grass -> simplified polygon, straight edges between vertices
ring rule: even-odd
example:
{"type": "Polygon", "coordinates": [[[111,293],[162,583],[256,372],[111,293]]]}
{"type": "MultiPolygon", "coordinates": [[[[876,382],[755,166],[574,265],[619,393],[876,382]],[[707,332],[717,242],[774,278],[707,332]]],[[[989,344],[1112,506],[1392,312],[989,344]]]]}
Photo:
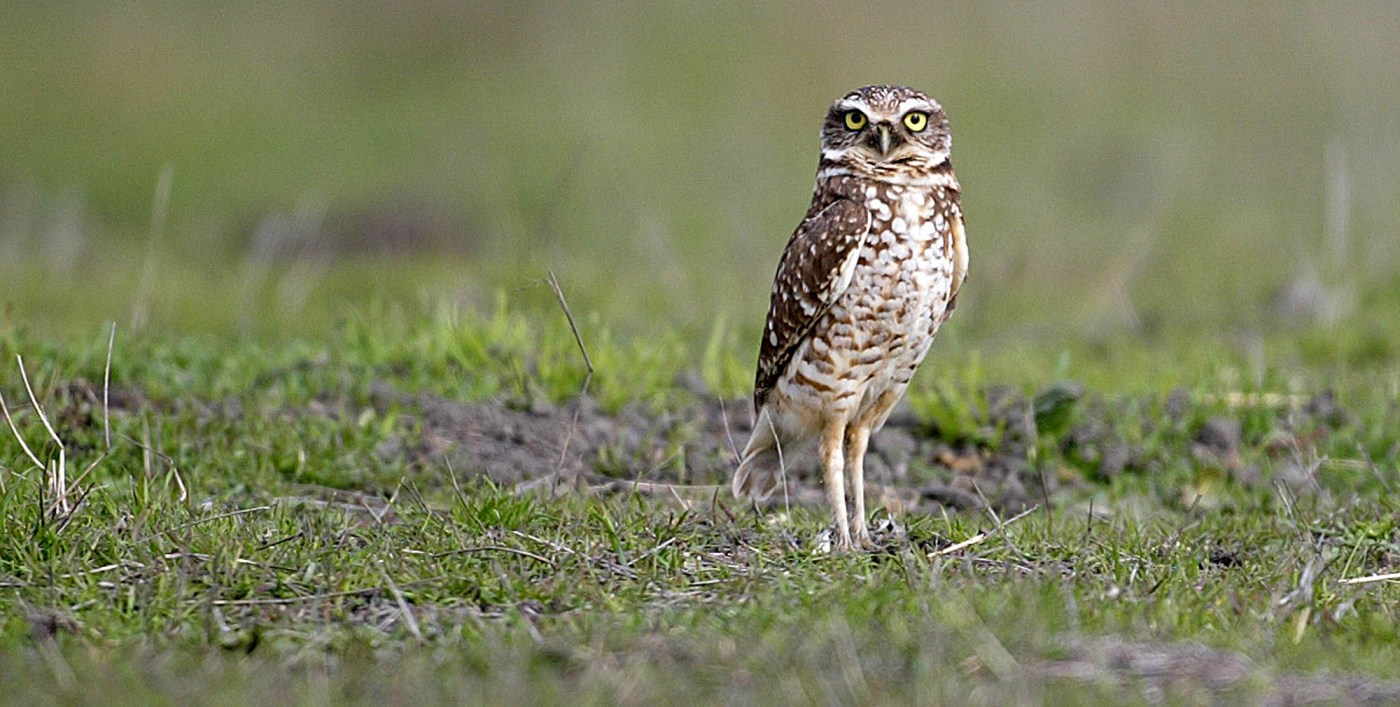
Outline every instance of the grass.
{"type": "MultiPolygon", "coordinates": [[[[73,486],[71,513],[56,512],[43,472],[28,463],[12,437],[1,438],[0,631],[0,672],[17,702],[87,702],[119,694],[130,700],[246,701],[249,696],[306,701],[558,701],[645,703],[683,692],[703,701],[943,702],[969,695],[981,703],[1097,698],[1108,700],[1269,694],[1286,677],[1344,690],[1344,679],[1387,676],[1396,655],[1394,584],[1345,585],[1339,580],[1392,571],[1400,556],[1389,492],[1395,481],[1395,408],[1388,390],[1343,397],[1349,419],[1339,423],[1193,395],[1185,416],[1172,423],[1164,398],[1081,395],[1060,420],[1045,416],[1030,457],[1038,469],[1062,479],[1045,507],[1011,523],[991,512],[904,515],[904,534],[883,554],[831,557],[812,551],[825,512],[801,506],[757,513],[711,491],[665,498],[614,490],[554,497],[517,493],[449,463],[382,451],[421,432],[425,411],[411,402],[382,403],[371,387],[527,406],[571,398],[586,373],[566,323],[523,320],[504,303],[494,316],[442,309],[399,316],[367,311],[320,345],[213,347],[159,336],[117,337],[111,369],[114,404],[104,413],[98,395],[106,367],[106,341],[79,346],[12,330],[0,343],[6,361],[23,352],[37,396],[67,450],[69,469],[95,468],[73,486]],[[1111,437],[1137,443],[1148,460],[1119,477],[1099,479],[1064,441],[1086,420],[1107,420],[1111,437]],[[1244,463],[1262,466],[1260,482],[1189,450],[1206,420],[1239,420],[1244,463]],[[1174,667],[1164,675],[1130,666],[1164,652],[1174,667]],[[1284,470],[1294,461],[1317,461],[1310,478],[1290,478],[1284,470]],[[1295,435],[1292,451],[1268,451],[1285,430],[1295,435]]],[[[653,344],[590,340],[604,409],[635,405],[684,411],[698,399],[672,382],[686,360],[653,344]]],[[[948,440],[966,438],[993,451],[1001,431],[988,431],[987,373],[965,363],[949,377],[921,377],[914,408],[948,440]]],[[[14,377],[3,388],[21,434],[43,460],[58,453],[14,377]]]]}
{"type": "MultiPolygon", "coordinates": [[[[581,692],[588,701],[645,702],[682,691],[707,700],[806,697],[816,700],[936,701],[981,688],[991,702],[1044,686],[1025,667],[1065,649],[1057,640],[1110,632],[1143,641],[1195,640],[1265,658],[1239,689],[1252,689],[1269,674],[1322,668],[1383,674],[1396,657],[1392,589],[1347,590],[1323,579],[1297,600],[1299,568],[1314,562],[1325,545],[1342,545],[1361,571],[1387,550],[1387,532],[1368,534],[1381,519],[1354,514],[1311,529],[1304,520],[1217,518],[1173,526],[1166,522],[1104,521],[1033,516],[962,556],[928,559],[924,550],[992,525],[975,519],[920,519],[908,529],[914,547],[888,556],[833,558],[787,549],[786,528],[743,513],[733,521],[715,508],[685,512],[624,499],[539,502],[476,486],[457,502],[442,497],[400,501],[382,523],[370,508],[327,509],[286,501],[232,518],[157,502],[123,508],[97,500],[84,521],[62,531],[77,551],[35,547],[28,560],[39,573],[62,579],[39,593],[48,603],[26,607],[36,613],[59,603],[85,606],[73,637],[59,624],[58,654],[80,662],[82,679],[46,697],[99,696],[120,689],[172,698],[182,688],[155,676],[123,675],[130,665],[176,665],[210,649],[195,669],[231,699],[244,690],[273,696],[290,685],[314,692],[318,674],[334,696],[366,699],[383,692],[405,701],[480,694],[506,699],[551,699],[581,692]],[[421,680],[386,682],[368,676],[402,665],[421,680]],[[125,518],[131,530],[111,535],[109,524],[125,518]]],[[[815,531],[816,519],[801,513],[790,526],[799,533],[815,531]]],[[[7,633],[25,635],[22,617],[14,616],[7,633]]]]}
{"type": "Polygon", "coordinates": [[[1392,572],[1400,561],[1394,503],[1400,457],[1400,294],[1394,93],[1396,12],[1379,9],[1062,4],[704,5],[341,4],[310,2],[228,8],[164,1],[0,6],[0,354],[0,388],[18,431],[0,434],[0,702],[655,703],[683,694],[699,702],[949,703],[1270,701],[1396,702],[1396,582],[1342,582],[1392,572]],[[743,424],[769,276],[782,242],[807,203],[819,115],[834,96],[870,81],[902,81],[933,92],[949,110],[974,250],[967,291],[910,391],[910,413],[879,436],[871,473],[900,528],[882,554],[831,557],[812,551],[826,520],[808,479],[795,478],[791,505],[739,506],[722,489],[743,424]],[[544,278],[557,273],[592,366],[544,278]],[[57,506],[53,477],[62,458],[70,507],[57,506]],[[516,487],[518,476],[555,474],[570,483],[516,487]]]}

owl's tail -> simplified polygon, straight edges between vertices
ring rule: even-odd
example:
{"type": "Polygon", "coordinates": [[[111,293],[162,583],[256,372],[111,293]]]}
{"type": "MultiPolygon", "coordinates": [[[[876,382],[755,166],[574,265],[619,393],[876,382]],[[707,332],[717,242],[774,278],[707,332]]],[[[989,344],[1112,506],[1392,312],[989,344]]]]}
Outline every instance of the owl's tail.
{"type": "Polygon", "coordinates": [[[756,501],[763,501],[776,490],[782,480],[783,464],[781,445],[774,433],[774,426],[770,424],[768,409],[764,408],[759,414],[752,434],[742,454],[742,458],[733,478],[732,491],[737,498],[751,498],[756,501]]]}

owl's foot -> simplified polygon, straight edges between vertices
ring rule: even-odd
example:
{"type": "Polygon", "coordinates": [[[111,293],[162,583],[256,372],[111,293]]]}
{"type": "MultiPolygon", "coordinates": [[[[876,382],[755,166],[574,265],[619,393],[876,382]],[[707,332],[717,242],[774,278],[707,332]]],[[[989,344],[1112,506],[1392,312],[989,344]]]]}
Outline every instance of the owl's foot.
{"type": "Polygon", "coordinates": [[[888,514],[877,515],[870,524],[860,523],[853,529],[852,534],[854,546],[866,552],[875,553],[894,551],[908,542],[904,526],[888,514]]]}
{"type": "Polygon", "coordinates": [[[814,540],[813,551],[817,554],[842,554],[853,551],[856,547],[849,534],[843,536],[837,528],[828,527],[820,532],[814,540]]]}
{"type": "Polygon", "coordinates": [[[851,534],[853,541],[853,545],[861,550],[868,551],[875,549],[875,546],[871,539],[870,533],[863,515],[856,515],[852,518],[851,527],[851,534]]]}
{"type": "Polygon", "coordinates": [[[852,531],[849,537],[843,540],[837,528],[829,527],[822,530],[815,538],[812,547],[816,554],[838,554],[855,551],[870,553],[886,552],[899,547],[906,540],[903,527],[888,516],[876,520],[874,524],[866,529],[852,531]]]}
{"type": "Polygon", "coordinates": [[[854,546],[866,552],[875,552],[881,550],[881,546],[874,541],[868,531],[863,527],[857,532],[853,532],[853,542],[854,546]]]}

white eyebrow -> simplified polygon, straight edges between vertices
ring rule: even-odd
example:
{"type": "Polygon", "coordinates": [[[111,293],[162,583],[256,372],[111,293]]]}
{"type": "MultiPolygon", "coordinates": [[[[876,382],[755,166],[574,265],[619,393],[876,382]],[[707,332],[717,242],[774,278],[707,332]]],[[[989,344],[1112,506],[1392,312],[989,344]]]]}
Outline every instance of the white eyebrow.
{"type": "Polygon", "coordinates": [[[903,101],[899,104],[898,113],[902,115],[912,109],[918,108],[927,112],[933,112],[933,105],[927,100],[916,98],[911,98],[903,101]]]}
{"type": "Polygon", "coordinates": [[[836,107],[841,110],[859,109],[864,113],[868,115],[872,112],[870,106],[862,100],[858,99],[846,99],[844,98],[836,102],[836,107]]]}

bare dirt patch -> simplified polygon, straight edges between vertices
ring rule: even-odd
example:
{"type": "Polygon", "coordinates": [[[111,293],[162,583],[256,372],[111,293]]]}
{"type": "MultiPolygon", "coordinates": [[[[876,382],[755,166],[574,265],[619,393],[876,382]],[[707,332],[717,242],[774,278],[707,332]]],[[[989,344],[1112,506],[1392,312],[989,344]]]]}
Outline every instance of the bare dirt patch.
{"type": "MultiPolygon", "coordinates": [[[[871,504],[897,513],[990,508],[1011,514],[1052,500],[1057,491],[1107,481],[1124,474],[1151,474],[1187,459],[1195,468],[1217,472],[1242,485],[1262,484],[1261,462],[1274,459],[1277,479],[1299,492],[1317,489],[1316,469],[1307,462],[1333,433],[1361,424],[1329,392],[1287,400],[1239,400],[1208,417],[1191,412],[1201,404],[1179,390],[1161,400],[1108,398],[1068,384],[1054,384],[1032,397],[1008,386],[991,386],[974,394],[972,429],[942,431],[903,404],[873,439],[865,462],[871,504]],[[1264,433],[1242,427],[1241,418],[1272,406],[1276,423],[1264,433]]],[[[678,387],[678,400],[663,409],[636,403],[611,412],[586,396],[561,403],[514,404],[496,400],[464,402],[426,393],[407,393],[383,381],[372,385],[368,403],[380,413],[393,412],[403,423],[378,449],[379,456],[437,469],[446,459],[458,474],[486,477],[503,486],[559,492],[621,490],[694,497],[724,492],[754,417],[748,399],[719,399],[696,385],[678,387]]],[[[139,388],[113,386],[109,392],[109,411],[113,418],[151,407],[177,412],[193,410],[202,418],[238,418],[259,408],[247,395],[211,402],[197,399],[151,400],[139,388]]],[[[101,385],[79,379],[57,387],[51,409],[66,428],[100,429],[104,414],[101,385]]],[[[787,450],[787,488],[766,501],[769,506],[824,504],[818,463],[809,450],[787,450]]],[[[343,398],[326,397],[287,414],[338,417],[352,414],[343,398]]],[[[1400,453],[1399,447],[1379,463],[1391,464],[1400,453]]]]}
{"type": "MultiPolygon", "coordinates": [[[[1221,469],[1234,481],[1247,485],[1261,482],[1258,460],[1270,456],[1283,439],[1292,452],[1320,444],[1335,429],[1353,423],[1328,392],[1278,410],[1278,424],[1265,436],[1245,434],[1237,417],[1225,414],[1198,420],[1178,410],[1185,394],[1177,391],[1163,400],[1109,398],[1086,393],[1072,384],[1057,384],[1032,397],[1002,385],[980,391],[973,429],[946,434],[902,404],[872,441],[865,465],[872,505],[896,512],[933,512],[990,508],[1012,514],[1050,499],[1064,487],[1084,487],[1128,473],[1151,474],[1186,457],[1198,468],[1221,469]],[[1046,461],[1046,444],[1058,447],[1057,459],[1046,461]]],[[[747,399],[722,399],[692,390],[688,401],[661,410],[635,403],[610,414],[588,397],[561,403],[514,406],[496,401],[465,403],[427,394],[407,394],[382,384],[372,392],[372,405],[383,411],[393,408],[417,433],[398,437],[380,449],[384,455],[407,455],[411,461],[434,466],[447,459],[459,473],[485,476],[502,485],[551,490],[612,489],[667,495],[725,492],[738,455],[752,428],[752,410],[747,399]]],[[[765,502],[770,505],[823,503],[818,463],[809,450],[787,450],[787,488],[765,502]]]]}
{"type": "MultiPolygon", "coordinates": [[[[383,455],[407,454],[414,462],[436,465],[447,459],[459,473],[483,475],[500,484],[522,488],[585,489],[626,489],[669,494],[691,491],[725,491],[739,452],[752,430],[752,413],[748,400],[707,398],[662,411],[631,404],[610,415],[592,399],[580,398],[561,404],[514,407],[497,402],[464,403],[426,394],[408,395],[381,385],[372,394],[373,404],[382,411],[393,408],[421,433],[396,439],[381,448],[383,455]]],[[[941,509],[995,508],[1013,513],[1039,502],[1060,483],[1043,477],[1029,460],[1035,437],[1034,426],[1015,405],[1006,405],[994,422],[1006,441],[996,452],[977,445],[944,441],[906,407],[898,409],[872,443],[867,459],[867,475],[875,502],[896,511],[936,512],[941,509]]],[[[823,503],[818,465],[809,450],[787,450],[788,488],[767,501],[769,505],[823,503]]]]}

